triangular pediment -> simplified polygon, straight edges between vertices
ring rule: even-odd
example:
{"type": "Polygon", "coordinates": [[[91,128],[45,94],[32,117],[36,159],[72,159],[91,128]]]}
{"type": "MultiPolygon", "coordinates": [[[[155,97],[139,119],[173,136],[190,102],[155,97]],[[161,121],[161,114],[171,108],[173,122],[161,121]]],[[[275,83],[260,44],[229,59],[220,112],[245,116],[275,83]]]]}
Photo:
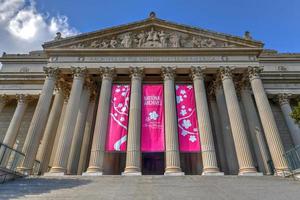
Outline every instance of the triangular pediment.
{"type": "Polygon", "coordinates": [[[64,49],[126,49],[131,48],[135,49],[164,48],[262,48],[264,43],[247,38],[247,39],[202,29],[174,23],[155,18],[151,18],[138,22],[133,23],[92,32],[66,38],[61,38],[58,36],[55,40],[48,42],[42,46],[46,49],[51,49],[55,48],[64,49]]]}

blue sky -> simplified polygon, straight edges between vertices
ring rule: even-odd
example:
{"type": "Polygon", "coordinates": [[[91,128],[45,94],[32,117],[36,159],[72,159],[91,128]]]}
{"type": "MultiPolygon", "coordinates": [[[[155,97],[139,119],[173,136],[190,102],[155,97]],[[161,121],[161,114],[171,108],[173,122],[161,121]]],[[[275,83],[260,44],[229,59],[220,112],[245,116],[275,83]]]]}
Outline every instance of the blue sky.
{"type": "MultiPolygon", "coordinates": [[[[36,38],[40,41],[34,41],[33,33],[28,30],[25,34],[29,33],[31,43],[37,43],[31,48],[35,48],[44,40],[49,40],[57,29],[68,35],[92,31],[112,26],[128,23],[146,18],[150,11],[155,11],[157,17],[171,21],[239,36],[243,35],[244,31],[249,30],[254,38],[265,43],[265,48],[274,49],[283,52],[300,52],[300,0],[229,0],[225,1],[219,0],[156,0],[89,0],[80,1],[70,0],[33,0],[29,1],[23,0],[0,0],[4,2],[9,1],[25,1],[24,5],[18,9],[28,9],[29,6],[36,15],[40,15],[45,25],[35,31],[36,35],[42,35],[36,38]],[[44,35],[39,34],[44,31],[44,35]]],[[[7,23],[9,26],[9,31],[15,36],[20,36],[20,31],[15,34],[13,23],[7,23]]],[[[17,20],[18,27],[24,27],[25,23],[21,24],[17,20]]],[[[0,30],[0,36],[5,32],[0,30]]],[[[1,24],[1,13],[0,15],[0,26],[1,24]]],[[[0,47],[0,51],[5,49],[0,47]]],[[[21,37],[24,37],[23,31],[21,37]]]]}

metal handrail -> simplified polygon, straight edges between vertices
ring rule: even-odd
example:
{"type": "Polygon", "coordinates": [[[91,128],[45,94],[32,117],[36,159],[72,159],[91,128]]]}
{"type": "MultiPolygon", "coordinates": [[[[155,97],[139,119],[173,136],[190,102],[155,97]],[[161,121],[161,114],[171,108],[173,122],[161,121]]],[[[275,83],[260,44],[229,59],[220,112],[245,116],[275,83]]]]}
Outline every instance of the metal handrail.
{"type": "Polygon", "coordinates": [[[300,145],[297,146],[287,151],[284,155],[288,163],[288,165],[290,169],[290,170],[294,171],[295,170],[300,169],[300,145]]]}
{"type": "MultiPolygon", "coordinates": [[[[18,171],[18,168],[25,158],[25,154],[17,150],[12,148],[7,145],[0,142],[0,167],[4,168],[11,171],[11,172],[20,174],[25,175],[29,175],[25,173],[18,171]]],[[[33,176],[34,175],[38,175],[39,173],[40,165],[40,161],[35,160],[34,163],[32,171],[33,176]]]]}

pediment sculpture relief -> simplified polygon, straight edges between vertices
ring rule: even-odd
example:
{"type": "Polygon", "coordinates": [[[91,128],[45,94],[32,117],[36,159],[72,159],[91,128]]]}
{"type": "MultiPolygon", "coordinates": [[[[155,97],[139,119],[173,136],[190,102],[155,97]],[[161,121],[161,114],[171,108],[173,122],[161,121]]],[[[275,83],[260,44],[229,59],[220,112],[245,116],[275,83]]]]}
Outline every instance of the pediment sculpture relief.
{"type": "Polygon", "coordinates": [[[237,45],[226,42],[213,39],[205,37],[183,33],[179,32],[160,29],[161,30],[155,30],[153,27],[149,30],[143,30],[132,32],[127,32],[117,35],[106,37],[101,38],[88,41],[82,42],[69,46],[69,48],[97,48],[101,49],[114,48],[219,48],[234,47],[238,47],[237,45]]]}

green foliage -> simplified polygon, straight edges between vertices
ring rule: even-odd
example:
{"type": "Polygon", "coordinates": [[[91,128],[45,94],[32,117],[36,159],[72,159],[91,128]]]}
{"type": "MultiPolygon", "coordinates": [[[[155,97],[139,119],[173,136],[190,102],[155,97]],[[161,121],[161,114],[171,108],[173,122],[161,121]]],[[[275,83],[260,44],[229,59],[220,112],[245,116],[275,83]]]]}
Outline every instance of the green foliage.
{"type": "Polygon", "coordinates": [[[294,107],[293,112],[292,110],[291,116],[296,122],[296,123],[300,124],[300,102],[298,102],[298,105],[294,107]]]}

